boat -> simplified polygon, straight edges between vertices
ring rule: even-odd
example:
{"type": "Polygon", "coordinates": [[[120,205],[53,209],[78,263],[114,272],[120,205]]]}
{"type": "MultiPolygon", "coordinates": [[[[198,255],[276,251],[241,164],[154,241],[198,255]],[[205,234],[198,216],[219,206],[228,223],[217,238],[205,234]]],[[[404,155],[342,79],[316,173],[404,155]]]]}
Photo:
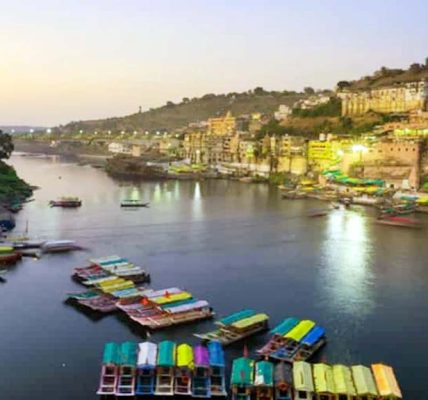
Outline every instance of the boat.
{"type": "Polygon", "coordinates": [[[190,396],[192,393],[192,380],[194,365],[193,348],[189,345],[184,343],[177,346],[176,365],[174,381],[174,395],[183,395],[190,396]]]}
{"type": "Polygon", "coordinates": [[[139,350],[137,362],[136,390],[135,393],[138,396],[149,395],[154,395],[155,390],[156,374],[157,345],[153,343],[147,341],[139,344],[139,350]]]}
{"type": "Polygon", "coordinates": [[[221,343],[217,341],[212,341],[208,343],[210,371],[211,384],[210,391],[212,397],[227,397],[225,378],[225,361],[224,352],[221,343]]]}
{"type": "Polygon", "coordinates": [[[102,293],[97,296],[91,296],[87,298],[76,299],[78,304],[85,306],[95,311],[103,313],[108,313],[118,310],[116,305],[117,299],[110,294],[106,294],[102,293]]]}
{"type": "Polygon", "coordinates": [[[118,380],[116,389],[115,394],[117,396],[124,396],[135,397],[136,366],[137,362],[137,344],[133,342],[125,342],[121,344],[120,348],[118,380]]]}
{"type": "Polygon", "coordinates": [[[41,251],[44,253],[50,253],[65,252],[77,250],[81,250],[82,249],[75,241],[71,240],[51,240],[43,243],[41,247],[41,251]]]}
{"type": "Polygon", "coordinates": [[[329,400],[336,400],[335,391],[335,385],[334,380],[333,371],[331,366],[323,363],[317,363],[313,365],[313,377],[315,389],[318,399],[329,400]]]}
{"type": "Polygon", "coordinates": [[[312,217],[310,218],[326,216],[329,212],[329,210],[323,209],[314,209],[316,210],[311,210],[307,213],[307,217],[312,217]]]}
{"type": "Polygon", "coordinates": [[[293,400],[293,389],[292,366],[284,362],[280,362],[275,367],[274,372],[274,376],[275,400],[293,400]]]}
{"type": "Polygon", "coordinates": [[[324,328],[317,325],[312,329],[309,332],[301,341],[299,347],[295,353],[293,360],[307,360],[311,358],[320,348],[326,344],[326,339],[325,332],[324,328]]]}
{"type": "Polygon", "coordinates": [[[376,221],[377,224],[380,224],[393,226],[410,228],[417,229],[421,229],[422,227],[422,223],[418,220],[413,218],[394,216],[390,216],[386,217],[379,217],[376,221]]]}
{"type": "Polygon", "coordinates": [[[372,364],[371,367],[376,384],[378,392],[381,398],[391,400],[401,400],[403,397],[395,375],[393,368],[389,366],[384,364],[379,363],[377,364],[372,364]]]}
{"type": "Polygon", "coordinates": [[[375,382],[371,371],[368,367],[361,365],[357,365],[351,367],[352,376],[358,398],[359,399],[375,400],[378,399],[378,394],[375,382]]]}
{"type": "Polygon", "coordinates": [[[215,340],[220,342],[224,346],[228,345],[265,330],[268,328],[269,315],[262,313],[258,313],[251,309],[245,309],[225,317],[216,322],[220,329],[201,334],[194,334],[194,336],[204,340],[215,340]]]}
{"type": "Polygon", "coordinates": [[[149,207],[150,202],[142,202],[138,200],[126,199],[121,201],[120,206],[124,208],[129,207],[135,208],[140,207],[149,207]]]}
{"type": "Polygon", "coordinates": [[[312,373],[311,364],[304,361],[297,361],[293,363],[293,381],[294,391],[295,395],[293,400],[313,400],[315,391],[313,377],[312,373]]]}
{"type": "Polygon", "coordinates": [[[211,388],[210,365],[209,352],[206,346],[201,345],[197,345],[194,349],[194,370],[192,384],[192,396],[198,398],[211,398],[211,388]]]}
{"type": "Polygon", "coordinates": [[[272,363],[268,361],[259,361],[255,363],[254,384],[254,400],[274,400],[274,379],[273,377],[274,367],[272,363]]]}
{"type": "Polygon", "coordinates": [[[232,400],[251,400],[251,397],[254,384],[254,361],[246,357],[241,357],[234,360],[232,365],[231,382],[231,386],[232,400]]]}
{"type": "Polygon", "coordinates": [[[308,194],[297,191],[289,191],[282,194],[282,196],[283,199],[290,199],[294,200],[299,199],[303,199],[307,197],[307,195],[308,194]]]}
{"type": "Polygon", "coordinates": [[[10,265],[15,263],[20,260],[22,256],[21,253],[15,251],[13,247],[11,246],[0,246],[0,265],[10,265]]]}
{"type": "Polygon", "coordinates": [[[347,366],[339,364],[337,364],[332,367],[334,383],[335,391],[335,399],[351,400],[355,399],[357,394],[355,386],[353,381],[351,369],[347,366]]]}
{"type": "Polygon", "coordinates": [[[101,374],[99,387],[96,393],[99,395],[114,395],[115,393],[118,380],[118,373],[119,351],[119,345],[115,343],[111,342],[105,344],[104,349],[101,374]]]}
{"type": "Polygon", "coordinates": [[[78,208],[82,205],[82,201],[77,197],[64,197],[66,196],[62,197],[57,200],[51,200],[49,203],[50,206],[53,207],[74,208],[78,208]]]}
{"type": "Polygon", "coordinates": [[[415,212],[417,207],[416,203],[405,203],[403,204],[392,205],[389,207],[382,207],[381,210],[381,214],[384,215],[389,215],[393,216],[402,215],[407,215],[411,214],[415,212]]]}
{"type": "Polygon", "coordinates": [[[163,341],[159,343],[158,349],[156,369],[157,376],[156,377],[156,382],[155,395],[164,396],[174,396],[174,372],[176,357],[176,346],[174,342],[170,341],[163,341]]]}

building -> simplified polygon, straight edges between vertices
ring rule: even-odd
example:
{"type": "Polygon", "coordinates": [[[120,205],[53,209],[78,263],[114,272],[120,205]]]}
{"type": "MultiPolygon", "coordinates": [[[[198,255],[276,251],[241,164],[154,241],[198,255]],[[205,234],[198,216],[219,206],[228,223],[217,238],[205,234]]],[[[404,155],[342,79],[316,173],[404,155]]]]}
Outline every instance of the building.
{"type": "Polygon", "coordinates": [[[210,118],[208,120],[208,129],[207,133],[210,135],[215,135],[220,136],[224,135],[231,134],[235,131],[236,127],[236,118],[232,116],[230,110],[224,117],[210,118]]]}
{"type": "Polygon", "coordinates": [[[119,154],[130,154],[133,152],[132,151],[131,147],[127,144],[119,142],[113,142],[108,145],[108,150],[110,153],[119,154]]]}
{"type": "Polygon", "coordinates": [[[274,118],[279,121],[284,120],[286,120],[292,113],[292,107],[285,105],[280,105],[278,109],[278,111],[274,112],[274,118]]]}
{"type": "Polygon", "coordinates": [[[360,115],[370,111],[382,113],[406,113],[414,111],[421,111],[426,110],[427,106],[428,90],[428,84],[426,80],[420,80],[411,82],[399,83],[389,86],[374,88],[353,90],[351,89],[345,89],[337,94],[342,100],[342,116],[360,115]]]}

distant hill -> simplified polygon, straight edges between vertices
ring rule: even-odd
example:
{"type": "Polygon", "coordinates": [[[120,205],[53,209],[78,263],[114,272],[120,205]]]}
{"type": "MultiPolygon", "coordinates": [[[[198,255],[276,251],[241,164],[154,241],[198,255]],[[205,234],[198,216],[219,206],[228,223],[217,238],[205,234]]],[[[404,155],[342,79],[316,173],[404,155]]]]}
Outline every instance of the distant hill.
{"type": "Polygon", "coordinates": [[[176,104],[169,102],[161,107],[122,117],[74,122],[61,127],[62,131],[71,133],[80,130],[121,131],[146,130],[150,131],[164,129],[169,131],[183,127],[192,122],[207,120],[208,118],[226,114],[230,110],[234,116],[256,112],[267,113],[273,113],[280,104],[291,105],[297,101],[308,96],[308,94],[292,92],[268,92],[259,87],[253,91],[239,93],[219,94],[221,95],[208,94],[200,98],[183,98],[183,102],[176,104]]]}

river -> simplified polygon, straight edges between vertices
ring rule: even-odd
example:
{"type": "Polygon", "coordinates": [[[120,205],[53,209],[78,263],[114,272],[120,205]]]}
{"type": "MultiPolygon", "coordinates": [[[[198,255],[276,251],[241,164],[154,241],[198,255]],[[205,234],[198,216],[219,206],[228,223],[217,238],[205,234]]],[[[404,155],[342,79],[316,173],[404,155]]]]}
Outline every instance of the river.
{"type": "MultiPolygon", "coordinates": [[[[219,317],[246,307],[269,313],[272,327],[288,315],[313,320],[327,329],[328,344],[318,357],[330,363],[352,364],[382,362],[393,365],[406,400],[422,399],[426,390],[428,343],[425,336],[428,331],[428,251],[426,230],[417,231],[374,224],[374,210],[361,207],[335,210],[324,218],[306,218],[307,209],[325,206],[314,200],[294,201],[281,199],[277,188],[222,180],[146,182],[137,184],[116,182],[101,170],[64,161],[57,157],[38,157],[14,155],[10,161],[22,178],[41,188],[34,193],[34,201],[27,204],[17,217],[16,234],[22,233],[28,220],[30,237],[75,239],[89,250],[60,255],[47,255],[39,260],[26,258],[9,272],[6,283],[0,285],[0,397],[7,400],[42,399],[96,399],[103,345],[108,341],[144,341],[144,332],[127,323],[120,313],[96,319],[63,302],[68,292],[83,291],[83,287],[69,278],[74,266],[86,266],[88,257],[118,254],[146,267],[151,274],[153,288],[176,286],[187,288],[197,297],[209,300],[219,317]],[[83,200],[82,208],[68,210],[48,207],[48,201],[63,195],[76,195],[83,200]],[[150,201],[151,208],[129,211],[119,208],[120,199],[130,197],[150,201]]],[[[213,326],[210,320],[152,334],[151,340],[156,342],[165,338],[196,343],[191,333],[205,331],[213,326]]],[[[260,335],[246,341],[250,352],[263,343],[267,337],[260,335]]],[[[242,354],[242,343],[227,350],[229,360],[242,354]]]]}

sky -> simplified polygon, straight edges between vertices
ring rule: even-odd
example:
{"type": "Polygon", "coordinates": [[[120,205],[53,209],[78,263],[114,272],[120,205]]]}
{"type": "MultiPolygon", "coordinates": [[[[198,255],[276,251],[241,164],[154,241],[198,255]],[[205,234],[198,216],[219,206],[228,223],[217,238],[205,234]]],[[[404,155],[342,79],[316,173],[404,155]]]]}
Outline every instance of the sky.
{"type": "Polygon", "coordinates": [[[223,93],[248,90],[259,86],[271,90],[300,90],[304,87],[331,88],[340,80],[351,80],[369,74],[383,66],[404,68],[414,62],[424,62],[428,54],[428,2],[423,0],[152,0],[0,0],[0,125],[20,124],[52,126],[78,120],[93,119],[132,114],[141,106],[143,110],[163,105],[168,101],[178,102],[184,97],[197,97],[209,93],[223,93]]]}

